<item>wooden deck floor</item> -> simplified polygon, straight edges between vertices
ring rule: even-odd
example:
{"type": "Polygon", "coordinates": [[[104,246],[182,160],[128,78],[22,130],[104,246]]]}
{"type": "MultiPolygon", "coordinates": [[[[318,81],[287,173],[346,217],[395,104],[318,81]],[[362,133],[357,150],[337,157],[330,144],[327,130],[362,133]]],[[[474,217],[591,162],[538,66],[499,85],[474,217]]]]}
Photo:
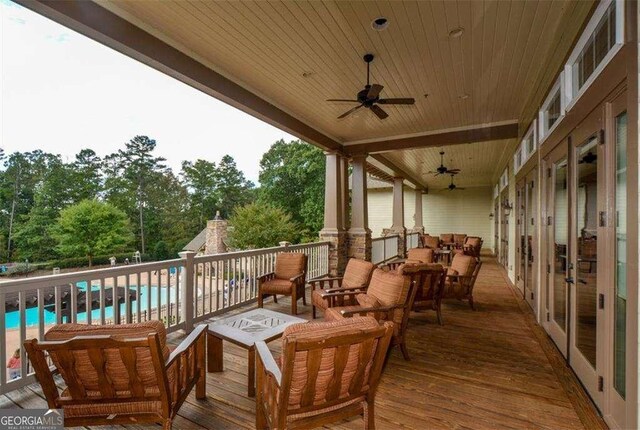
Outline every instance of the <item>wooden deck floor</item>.
{"type": "MultiPolygon", "coordinates": [[[[383,376],[377,397],[376,420],[379,429],[449,429],[453,428],[494,429],[513,428],[580,429],[606,428],[583,390],[546,335],[534,320],[524,301],[518,298],[505,279],[503,270],[492,260],[487,259],[480,273],[475,292],[478,311],[471,311],[466,304],[452,302],[443,306],[444,326],[438,326],[431,312],[414,314],[410,320],[408,346],[413,359],[409,362],[404,361],[399,351],[394,351],[383,376]]],[[[225,372],[207,375],[207,401],[196,401],[192,394],[182,408],[174,425],[176,429],[226,429],[253,428],[255,404],[246,394],[246,352],[225,342],[225,372]]],[[[38,385],[33,385],[0,397],[0,408],[37,408],[46,406],[38,385]]],[[[362,429],[362,420],[354,419],[327,428],[362,429]]],[[[269,309],[288,311],[289,301],[283,300],[279,304],[267,303],[269,309]]],[[[310,318],[310,307],[299,306],[305,317],[310,318]]],[[[269,347],[279,352],[279,341],[273,341],[269,347]]]]}

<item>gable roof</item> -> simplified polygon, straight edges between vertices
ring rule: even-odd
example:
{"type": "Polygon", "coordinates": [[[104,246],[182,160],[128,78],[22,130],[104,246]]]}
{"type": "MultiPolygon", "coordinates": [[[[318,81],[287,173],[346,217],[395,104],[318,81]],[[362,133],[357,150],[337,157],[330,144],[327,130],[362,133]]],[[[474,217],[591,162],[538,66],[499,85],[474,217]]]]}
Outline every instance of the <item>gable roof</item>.
{"type": "Polygon", "coordinates": [[[206,233],[207,229],[205,227],[201,232],[192,239],[183,249],[183,251],[190,251],[197,252],[201,250],[205,246],[206,242],[206,233]]]}

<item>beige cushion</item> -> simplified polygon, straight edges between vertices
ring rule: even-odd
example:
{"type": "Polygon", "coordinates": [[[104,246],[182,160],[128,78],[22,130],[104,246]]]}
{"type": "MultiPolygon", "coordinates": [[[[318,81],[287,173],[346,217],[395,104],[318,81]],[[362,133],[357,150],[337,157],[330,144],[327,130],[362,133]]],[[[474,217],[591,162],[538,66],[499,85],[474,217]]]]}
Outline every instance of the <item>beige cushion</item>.
{"type": "Polygon", "coordinates": [[[283,252],[278,254],[276,258],[275,273],[276,278],[283,279],[290,279],[304,272],[304,261],[305,255],[301,253],[287,253],[283,252]]]}
{"type": "Polygon", "coordinates": [[[407,255],[408,260],[412,260],[418,261],[424,263],[432,263],[433,261],[434,253],[433,249],[427,248],[414,248],[408,250],[407,255]]]}
{"type": "Polygon", "coordinates": [[[357,300],[358,304],[364,308],[369,308],[381,306],[378,300],[374,297],[366,294],[358,294],[356,297],[356,302],[357,300]]]}
{"type": "Polygon", "coordinates": [[[292,294],[292,291],[294,283],[286,279],[280,279],[276,278],[268,281],[263,282],[261,285],[261,292],[265,294],[284,294],[288,295],[292,294]]]}
{"type": "Polygon", "coordinates": [[[373,263],[363,260],[352,258],[348,260],[342,283],[342,286],[351,288],[366,287],[371,277],[371,274],[375,267],[373,263]]]}
{"type": "Polygon", "coordinates": [[[476,259],[474,257],[462,254],[455,254],[452,261],[450,268],[451,269],[456,271],[458,275],[465,276],[471,276],[475,268],[476,263],[476,259]]]}

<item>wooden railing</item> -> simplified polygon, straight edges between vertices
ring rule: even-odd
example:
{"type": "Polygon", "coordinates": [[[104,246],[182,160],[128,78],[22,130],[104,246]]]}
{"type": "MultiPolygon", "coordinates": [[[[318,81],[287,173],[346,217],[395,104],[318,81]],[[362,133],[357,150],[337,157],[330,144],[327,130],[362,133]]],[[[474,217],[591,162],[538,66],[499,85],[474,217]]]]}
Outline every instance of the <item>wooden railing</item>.
{"type": "Polygon", "coordinates": [[[44,333],[51,325],[66,322],[100,325],[158,320],[163,322],[169,333],[183,328],[189,332],[195,323],[257,299],[257,277],[274,270],[276,254],[283,251],[302,252],[308,255],[308,278],[326,275],[329,271],[329,241],[212,255],[198,256],[192,252],[183,252],[178,259],[29,278],[12,280],[0,283],[0,350],[0,363],[6,363],[15,350],[20,349],[20,369],[0,371],[0,395],[35,381],[23,347],[24,339],[33,338],[43,339],[44,333]]]}
{"type": "Polygon", "coordinates": [[[372,239],[372,262],[375,264],[383,263],[399,256],[399,246],[400,235],[390,235],[388,236],[380,237],[372,239]]]}

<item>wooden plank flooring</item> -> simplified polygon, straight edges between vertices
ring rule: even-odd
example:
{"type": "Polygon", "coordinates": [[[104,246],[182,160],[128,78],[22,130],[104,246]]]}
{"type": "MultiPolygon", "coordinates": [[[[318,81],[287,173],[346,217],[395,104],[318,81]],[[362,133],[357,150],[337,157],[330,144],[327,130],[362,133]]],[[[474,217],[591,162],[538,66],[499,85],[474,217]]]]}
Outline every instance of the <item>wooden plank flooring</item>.
{"type": "MultiPolygon", "coordinates": [[[[408,343],[412,361],[404,361],[399,351],[394,351],[382,379],[376,402],[376,420],[379,429],[472,429],[583,429],[606,428],[584,391],[540,326],[536,324],[526,304],[509,285],[503,271],[494,260],[487,259],[480,273],[475,292],[478,310],[474,312],[465,304],[453,301],[445,304],[443,310],[444,326],[438,326],[433,312],[414,313],[410,321],[408,343]]],[[[182,408],[174,429],[233,429],[254,427],[255,402],[246,396],[247,359],[246,351],[225,342],[224,372],[207,375],[207,401],[197,401],[192,394],[182,408]]],[[[33,408],[46,406],[39,385],[32,385],[0,397],[0,408],[33,408]]],[[[356,418],[326,427],[338,429],[361,429],[362,420],[356,418]]],[[[282,300],[277,304],[270,302],[266,305],[269,309],[289,312],[289,300],[282,300]]],[[[274,341],[269,346],[277,355],[280,351],[280,341],[274,341]]],[[[310,308],[300,304],[299,309],[310,319],[310,308]]],[[[181,337],[175,335],[170,338],[171,343],[178,343],[181,337]]]]}

